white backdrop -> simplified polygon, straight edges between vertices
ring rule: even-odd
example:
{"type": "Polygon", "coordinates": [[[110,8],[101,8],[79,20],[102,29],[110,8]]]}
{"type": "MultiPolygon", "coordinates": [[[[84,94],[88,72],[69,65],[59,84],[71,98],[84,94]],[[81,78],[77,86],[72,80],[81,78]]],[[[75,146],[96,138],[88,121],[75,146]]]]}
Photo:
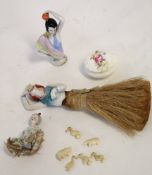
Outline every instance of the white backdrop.
{"type": "Polygon", "coordinates": [[[55,157],[55,153],[60,149],[67,146],[72,146],[74,153],[98,151],[105,155],[105,162],[102,164],[96,162],[89,166],[84,166],[77,162],[75,168],[69,174],[73,175],[81,175],[85,174],[90,175],[136,175],[152,175],[152,168],[151,164],[152,160],[152,124],[152,116],[151,115],[145,129],[132,138],[127,135],[103,120],[83,112],[70,111],[63,108],[52,108],[40,110],[35,112],[42,112],[43,118],[42,127],[45,133],[45,141],[40,151],[36,155],[29,157],[12,158],[6,151],[4,147],[4,142],[10,136],[15,137],[27,126],[27,122],[30,116],[33,112],[29,111],[25,111],[20,101],[20,96],[23,90],[28,83],[37,83],[44,84],[60,82],[67,84],[67,89],[76,88],[92,87],[98,85],[115,82],[136,76],[143,76],[152,81],[152,66],[151,62],[152,56],[152,0],[96,0],[45,0],[41,1],[21,0],[0,0],[0,94],[1,98],[0,109],[0,175],[26,175],[30,174],[35,175],[60,175],[68,174],[64,169],[66,161],[58,162],[55,157]],[[41,14],[48,9],[54,10],[65,17],[66,21],[61,33],[63,45],[65,52],[68,57],[68,63],[60,67],[55,67],[50,64],[48,59],[37,54],[35,50],[35,43],[39,36],[45,31],[44,22],[41,18],[41,14]],[[101,49],[115,54],[118,58],[118,66],[114,74],[104,80],[94,80],[86,78],[82,73],[81,64],[86,55],[96,49],[101,49]],[[101,137],[101,145],[93,148],[86,149],[82,147],[80,143],[85,139],[93,136],[101,137]],[[78,141],[71,137],[66,135],[64,131],[69,125],[83,132],[83,139],[78,141]]]}

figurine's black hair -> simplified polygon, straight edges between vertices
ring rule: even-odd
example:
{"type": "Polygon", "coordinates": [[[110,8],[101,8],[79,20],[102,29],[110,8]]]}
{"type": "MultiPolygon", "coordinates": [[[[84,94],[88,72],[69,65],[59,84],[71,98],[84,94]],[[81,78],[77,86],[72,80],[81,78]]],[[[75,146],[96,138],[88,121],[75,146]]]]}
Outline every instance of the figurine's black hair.
{"type": "Polygon", "coordinates": [[[49,18],[45,23],[46,30],[48,31],[48,28],[51,27],[56,28],[58,24],[57,23],[53,18],[49,18]]]}

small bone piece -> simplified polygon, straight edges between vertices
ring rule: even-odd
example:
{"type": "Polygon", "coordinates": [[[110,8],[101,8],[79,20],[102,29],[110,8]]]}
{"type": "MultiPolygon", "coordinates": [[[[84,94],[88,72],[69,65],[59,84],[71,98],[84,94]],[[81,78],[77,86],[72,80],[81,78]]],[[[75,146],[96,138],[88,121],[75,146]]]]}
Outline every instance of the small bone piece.
{"type": "Polygon", "coordinates": [[[78,155],[78,158],[80,158],[83,164],[86,165],[91,165],[92,163],[92,157],[91,156],[87,156],[81,153],[81,154],[78,155]]]}
{"type": "Polygon", "coordinates": [[[94,138],[92,138],[87,140],[83,142],[83,145],[90,147],[91,146],[98,145],[100,143],[100,139],[96,137],[94,138]]]}
{"type": "Polygon", "coordinates": [[[92,158],[93,156],[95,160],[98,161],[103,162],[104,160],[104,155],[95,153],[96,152],[92,152],[91,155],[92,158]]]}
{"type": "Polygon", "coordinates": [[[71,136],[73,136],[77,139],[81,138],[81,134],[80,131],[76,130],[71,127],[68,127],[65,132],[69,132],[71,136]]]}
{"type": "Polygon", "coordinates": [[[60,161],[71,155],[72,151],[72,148],[70,147],[66,147],[68,148],[65,148],[61,150],[59,150],[56,154],[56,158],[60,161]]]}
{"type": "Polygon", "coordinates": [[[67,171],[71,171],[74,167],[75,161],[74,163],[75,156],[72,156],[71,161],[70,159],[70,163],[69,161],[65,166],[65,170],[67,171]]]}

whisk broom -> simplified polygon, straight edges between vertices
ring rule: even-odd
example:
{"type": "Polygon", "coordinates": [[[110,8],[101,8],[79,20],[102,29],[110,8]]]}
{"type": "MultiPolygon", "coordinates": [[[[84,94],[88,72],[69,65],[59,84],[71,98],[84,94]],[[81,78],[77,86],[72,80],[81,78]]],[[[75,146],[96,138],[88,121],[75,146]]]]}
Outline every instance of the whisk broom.
{"type": "Polygon", "coordinates": [[[95,113],[100,117],[104,117],[107,120],[113,123],[122,128],[129,133],[131,133],[136,130],[139,131],[143,129],[148,119],[150,111],[151,94],[150,89],[150,82],[141,78],[136,78],[132,79],[128,79],[130,80],[120,82],[115,84],[92,88],[93,89],[88,89],[76,90],[66,91],[66,97],[63,102],[62,104],[67,107],[74,110],[84,110],[89,111],[95,113]]]}

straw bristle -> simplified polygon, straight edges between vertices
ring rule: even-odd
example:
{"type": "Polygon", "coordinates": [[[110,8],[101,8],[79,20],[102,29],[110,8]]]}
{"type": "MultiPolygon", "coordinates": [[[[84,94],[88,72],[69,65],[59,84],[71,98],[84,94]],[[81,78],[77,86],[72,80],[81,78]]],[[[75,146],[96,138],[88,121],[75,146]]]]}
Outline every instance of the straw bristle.
{"type": "Polygon", "coordinates": [[[133,132],[131,131],[135,130],[139,131],[143,129],[148,119],[150,110],[150,103],[151,99],[150,88],[150,82],[141,78],[134,78],[136,79],[132,79],[118,83],[101,87],[97,87],[89,90],[83,89],[85,90],[73,90],[65,93],[68,93],[64,102],[64,105],[69,107],[73,109],[86,109],[99,115],[112,122],[116,124],[120,127],[124,129],[128,132],[133,132]]]}

